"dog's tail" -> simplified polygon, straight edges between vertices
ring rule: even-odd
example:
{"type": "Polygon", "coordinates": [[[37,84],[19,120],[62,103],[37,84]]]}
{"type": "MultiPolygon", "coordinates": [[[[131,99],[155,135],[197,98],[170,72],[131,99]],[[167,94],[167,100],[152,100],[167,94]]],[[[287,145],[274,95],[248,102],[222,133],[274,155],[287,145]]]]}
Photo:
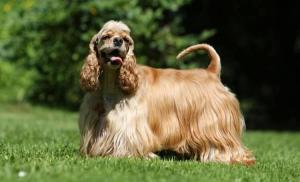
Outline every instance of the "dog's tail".
{"type": "Polygon", "coordinates": [[[179,59],[183,58],[184,57],[188,54],[197,50],[203,50],[207,52],[209,56],[210,60],[210,64],[208,66],[207,70],[220,76],[221,68],[220,58],[218,54],[213,47],[207,44],[198,44],[189,47],[185,49],[178,54],[176,58],[179,59]]]}

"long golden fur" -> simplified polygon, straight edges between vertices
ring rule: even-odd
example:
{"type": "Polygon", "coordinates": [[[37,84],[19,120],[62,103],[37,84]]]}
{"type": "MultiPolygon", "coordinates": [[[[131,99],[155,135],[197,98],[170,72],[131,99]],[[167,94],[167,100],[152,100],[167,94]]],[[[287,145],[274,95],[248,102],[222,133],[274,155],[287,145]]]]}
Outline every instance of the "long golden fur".
{"type": "Polygon", "coordinates": [[[80,151],[84,154],[91,156],[136,157],[153,158],[155,152],[163,150],[171,150],[203,162],[241,163],[247,165],[255,163],[255,159],[251,152],[242,144],[241,137],[244,125],[244,120],[239,107],[239,103],[234,94],[222,84],[219,77],[221,68],[220,59],[214,48],[206,44],[192,46],[181,52],[177,58],[181,58],[193,51],[200,49],[207,51],[212,61],[207,69],[178,70],[174,69],[158,69],[136,64],[136,60],[133,51],[134,43],[130,35],[130,30],[123,22],[109,21],[103,27],[92,39],[90,45],[90,53],[85,61],[81,73],[80,82],[83,89],[87,91],[81,106],[79,126],[81,135],[80,151]],[[116,48],[118,51],[113,52],[116,48]]]}

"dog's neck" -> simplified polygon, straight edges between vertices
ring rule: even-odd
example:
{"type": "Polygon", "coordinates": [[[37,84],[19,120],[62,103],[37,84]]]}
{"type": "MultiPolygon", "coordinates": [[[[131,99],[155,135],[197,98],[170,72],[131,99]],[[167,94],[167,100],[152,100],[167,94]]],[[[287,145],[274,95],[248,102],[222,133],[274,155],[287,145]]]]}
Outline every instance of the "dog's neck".
{"type": "Polygon", "coordinates": [[[103,71],[101,75],[101,94],[103,98],[106,102],[110,102],[114,103],[119,101],[123,96],[123,94],[119,86],[119,81],[118,83],[119,75],[119,69],[114,69],[110,68],[106,65],[103,66],[103,71]]]}

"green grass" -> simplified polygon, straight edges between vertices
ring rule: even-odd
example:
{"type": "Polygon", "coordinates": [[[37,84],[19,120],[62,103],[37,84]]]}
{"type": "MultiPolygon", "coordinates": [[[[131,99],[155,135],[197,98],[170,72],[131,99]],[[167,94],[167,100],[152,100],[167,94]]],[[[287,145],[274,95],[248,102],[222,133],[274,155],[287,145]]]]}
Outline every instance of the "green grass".
{"type": "Polygon", "coordinates": [[[0,108],[0,181],[110,181],[126,181],[130,182],[135,181],[246,181],[300,181],[300,133],[254,132],[249,132],[245,134],[244,141],[249,148],[253,150],[257,158],[257,164],[251,167],[247,167],[239,165],[205,164],[194,161],[158,160],[125,159],[103,158],[88,158],[80,156],[78,152],[79,140],[79,133],[77,127],[77,122],[78,114],[70,112],[39,107],[24,106],[12,106],[2,105],[0,108]],[[18,175],[20,171],[24,171],[26,174],[23,178],[18,175]]]}

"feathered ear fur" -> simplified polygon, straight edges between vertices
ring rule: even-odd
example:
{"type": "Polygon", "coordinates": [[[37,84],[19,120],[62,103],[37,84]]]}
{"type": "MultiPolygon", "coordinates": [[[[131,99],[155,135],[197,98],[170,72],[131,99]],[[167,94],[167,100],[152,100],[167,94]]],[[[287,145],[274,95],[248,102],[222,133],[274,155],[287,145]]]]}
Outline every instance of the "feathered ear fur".
{"type": "Polygon", "coordinates": [[[80,84],[82,89],[86,91],[94,91],[96,90],[100,87],[99,82],[99,77],[101,70],[101,63],[98,61],[97,57],[97,53],[95,50],[98,37],[98,34],[95,34],[89,44],[90,52],[89,54],[85,60],[84,64],[82,67],[80,75],[80,84]]]}
{"type": "Polygon", "coordinates": [[[135,92],[137,90],[138,86],[138,73],[136,67],[136,60],[135,56],[133,52],[134,48],[134,43],[133,41],[129,36],[130,40],[130,45],[129,50],[127,54],[126,58],[123,64],[120,69],[119,78],[119,82],[121,90],[126,94],[131,94],[135,92]]]}
{"type": "Polygon", "coordinates": [[[134,56],[131,56],[131,57],[127,59],[121,67],[120,69],[119,80],[120,87],[122,91],[126,94],[130,94],[135,92],[138,86],[138,73],[136,69],[136,60],[134,56]]]}

